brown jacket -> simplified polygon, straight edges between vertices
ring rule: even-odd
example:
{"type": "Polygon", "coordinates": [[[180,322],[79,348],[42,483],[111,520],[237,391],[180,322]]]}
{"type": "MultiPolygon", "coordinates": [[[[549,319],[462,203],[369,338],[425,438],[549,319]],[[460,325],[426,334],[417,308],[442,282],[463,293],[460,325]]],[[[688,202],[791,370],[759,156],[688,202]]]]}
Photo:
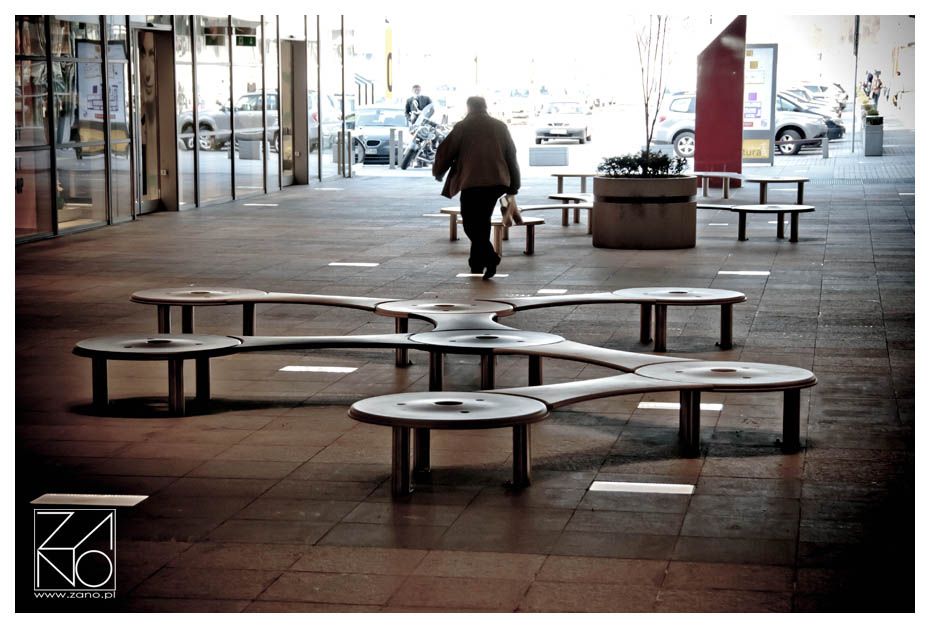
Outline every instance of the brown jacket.
{"type": "Polygon", "coordinates": [[[438,148],[432,171],[435,177],[440,178],[448,171],[450,171],[441,194],[450,199],[463,189],[500,185],[507,187],[510,194],[516,194],[520,186],[520,174],[516,156],[516,149],[507,125],[484,112],[469,114],[455,126],[438,148]]]}

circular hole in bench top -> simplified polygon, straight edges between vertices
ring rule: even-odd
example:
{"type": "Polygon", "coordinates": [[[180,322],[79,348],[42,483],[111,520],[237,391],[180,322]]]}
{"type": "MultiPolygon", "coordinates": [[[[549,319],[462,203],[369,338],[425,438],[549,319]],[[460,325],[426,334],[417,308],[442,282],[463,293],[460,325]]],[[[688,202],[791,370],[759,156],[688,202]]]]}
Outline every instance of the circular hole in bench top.
{"type": "Polygon", "coordinates": [[[468,413],[471,411],[465,410],[462,410],[458,412],[462,413],[468,413]]]}
{"type": "Polygon", "coordinates": [[[713,368],[712,367],[711,372],[722,373],[734,373],[738,370],[737,369],[731,368],[713,368]]]}
{"type": "Polygon", "coordinates": [[[194,295],[208,295],[213,293],[211,291],[203,290],[199,290],[197,291],[190,291],[189,294],[194,295]]]}
{"type": "Polygon", "coordinates": [[[670,291],[669,294],[687,294],[690,292],[686,291],[670,291]]]}
{"type": "Polygon", "coordinates": [[[499,339],[499,336],[493,335],[479,335],[474,337],[477,339],[482,340],[494,340],[499,339]]]}
{"type": "Polygon", "coordinates": [[[145,344],[154,345],[164,345],[171,344],[173,341],[169,339],[147,339],[145,344]]]}
{"type": "Polygon", "coordinates": [[[448,406],[456,406],[464,404],[462,401],[446,400],[444,401],[440,401],[434,402],[435,405],[448,406]]]}
{"type": "Polygon", "coordinates": [[[436,304],[434,305],[428,306],[430,307],[442,310],[451,310],[458,306],[454,305],[456,304],[436,304]]]}

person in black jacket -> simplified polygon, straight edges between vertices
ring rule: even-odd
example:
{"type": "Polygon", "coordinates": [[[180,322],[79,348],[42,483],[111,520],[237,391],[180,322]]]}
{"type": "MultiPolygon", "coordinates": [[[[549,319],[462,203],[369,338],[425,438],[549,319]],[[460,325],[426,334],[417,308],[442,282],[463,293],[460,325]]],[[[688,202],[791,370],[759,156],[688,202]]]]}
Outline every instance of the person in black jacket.
{"type": "Polygon", "coordinates": [[[471,243],[469,262],[472,273],[484,273],[485,280],[493,277],[501,260],[490,243],[491,217],[498,199],[503,195],[508,194],[508,215],[519,215],[513,195],[518,193],[521,183],[515,145],[506,124],[489,116],[485,98],[474,96],[467,99],[467,116],[456,124],[437,150],[432,172],[438,181],[449,171],[441,194],[450,199],[461,191],[460,204],[464,229],[471,243]]]}
{"type": "Polygon", "coordinates": [[[418,85],[413,85],[413,95],[406,101],[405,112],[407,120],[411,123],[415,121],[417,116],[426,106],[432,103],[432,101],[427,95],[421,95],[421,86],[417,84],[418,85]]]}

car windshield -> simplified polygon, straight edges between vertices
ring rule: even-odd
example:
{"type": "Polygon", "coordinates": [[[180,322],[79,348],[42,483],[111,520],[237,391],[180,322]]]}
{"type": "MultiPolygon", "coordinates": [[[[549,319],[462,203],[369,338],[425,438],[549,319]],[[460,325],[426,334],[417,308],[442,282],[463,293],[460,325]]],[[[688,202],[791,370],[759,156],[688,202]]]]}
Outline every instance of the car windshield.
{"type": "Polygon", "coordinates": [[[392,126],[403,127],[407,125],[406,123],[404,111],[399,109],[374,109],[370,110],[361,110],[357,111],[356,126],[392,126]]]}
{"type": "Polygon", "coordinates": [[[552,114],[581,114],[585,113],[585,109],[580,103],[574,102],[554,102],[549,105],[547,113],[552,114]]]}

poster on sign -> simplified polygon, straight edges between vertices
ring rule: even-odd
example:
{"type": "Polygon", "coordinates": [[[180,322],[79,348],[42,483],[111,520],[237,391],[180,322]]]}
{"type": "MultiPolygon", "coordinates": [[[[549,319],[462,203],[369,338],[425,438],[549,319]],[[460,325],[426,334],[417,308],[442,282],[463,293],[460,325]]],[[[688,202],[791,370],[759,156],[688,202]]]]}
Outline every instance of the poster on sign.
{"type": "Polygon", "coordinates": [[[774,122],[776,86],[777,44],[747,44],[745,55],[743,111],[743,163],[773,163],[774,149],[774,122]]]}

